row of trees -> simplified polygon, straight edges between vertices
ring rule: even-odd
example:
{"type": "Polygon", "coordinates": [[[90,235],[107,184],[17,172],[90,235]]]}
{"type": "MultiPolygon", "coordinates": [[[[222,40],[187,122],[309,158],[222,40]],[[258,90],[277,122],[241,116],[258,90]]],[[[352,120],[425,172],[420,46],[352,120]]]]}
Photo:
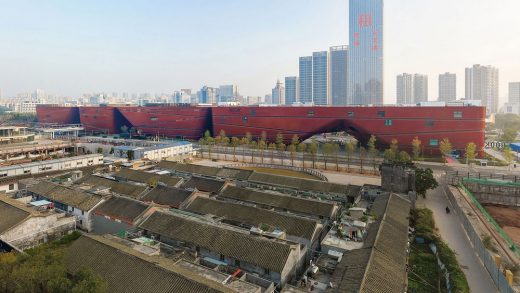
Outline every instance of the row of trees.
{"type": "MultiPolygon", "coordinates": [[[[293,135],[289,144],[285,144],[285,139],[283,133],[278,133],[273,142],[268,142],[266,132],[263,131],[258,139],[254,140],[251,133],[247,132],[244,137],[227,137],[226,132],[222,129],[217,136],[212,137],[210,131],[205,131],[203,138],[199,139],[199,144],[207,147],[208,155],[211,159],[214,146],[225,147],[231,147],[233,150],[233,160],[237,160],[236,155],[236,151],[239,146],[242,150],[242,157],[245,162],[246,156],[250,156],[250,161],[254,163],[255,155],[260,154],[261,163],[264,163],[266,151],[270,154],[270,162],[274,164],[275,152],[278,152],[282,164],[284,164],[284,155],[286,151],[289,155],[291,165],[294,166],[295,159],[299,153],[302,167],[306,167],[305,157],[309,155],[312,162],[312,168],[316,168],[316,161],[320,152],[326,169],[327,169],[330,160],[334,160],[336,164],[336,170],[339,170],[339,158],[346,159],[347,169],[350,170],[352,159],[356,153],[359,165],[362,172],[367,162],[370,162],[374,170],[376,170],[381,152],[377,147],[377,139],[375,135],[371,135],[368,140],[366,146],[358,146],[357,141],[349,141],[344,147],[344,153],[341,152],[341,148],[339,144],[334,142],[327,142],[320,148],[316,142],[302,143],[297,135],[293,135]]],[[[383,158],[389,161],[403,163],[407,163],[421,159],[423,146],[421,140],[416,136],[411,142],[411,153],[399,149],[399,143],[396,139],[392,139],[388,149],[384,150],[383,154],[383,158]]],[[[474,161],[477,155],[477,147],[475,143],[471,142],[465,147],[465,157],[468,163],[474,161]]],[[[444,156],[449,156],[453,151],[453,147],[449,139],[445,138],[439,142],[439,151],[444,156]]],[[[224,151],[224,159],[227,160],[227,153],[224,151]]],[[[221,153],[217,153],[217,158],[220,158],[221,153]]]]}

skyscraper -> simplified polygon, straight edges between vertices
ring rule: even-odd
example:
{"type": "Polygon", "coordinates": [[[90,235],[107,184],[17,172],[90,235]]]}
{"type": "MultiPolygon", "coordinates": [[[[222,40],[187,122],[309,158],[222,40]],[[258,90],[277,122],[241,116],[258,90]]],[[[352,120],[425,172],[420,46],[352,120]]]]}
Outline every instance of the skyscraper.
{"type": "Polygon", "coordinates": [[[349,39],[350,45],[349,49],[348,70],[348,104],[383,104],[383,0],[349,0],[349,39]]]}
{"type": "Polygon", "coordinates": [[[285,104],[288,105],[292,105],[292,104],[297,102],[298,98],[298,77],[294,76],[290,76],[292,77],[285,77],[285,104]]]}
{"type": "Polygon", "coordinates": [[[215,104],[217,101],[217,89],[211,87],[205,86],[203,86],[199,93],[199,103],[206,104],[215,104]]]}
{"type": "Polygon", "coordinates": [[[492,66],[482,66],[477,64],[465,69],[465,98],[472,100],[481,100],[483,106],[486,106],[486,111],[488,115],[497,112],[498,106],[498,95],[499,91],[498,87],[499,77],[498,69],[492,66]]]}
{"type": "Polygon", "coordinates": [[[280,81],[281,80],[277,80],[277,82],[275,88],[272,89],[272,96],[271,94],[272,100],[272,104],[278,104],[276,105],[285,104],[285,89],[283,85],[280,81]]]}
{"type": "Polygon", "coordinates": [[[219,102],[225,102],[236,101],[239,95],[238,86],[233,84],[231,85],[221,85],[219,88],[219,102]]]}
{"type": "Polygon", "coordinates": [[[510,82],[509,85],[509,96],[508,101],[509,103],[513,103],[519,105],[520,105],[520,82],[510,82]]]}
{"type": "Polygon", "coordinates": [[[439,75],[439,101],[443,101],[447,102],[456,100],[456,74],[447,72],[439,75]]]}
{"type": "Polygon", "coordinates": [[[309,103],[313,101],[312,97],[313,67],[313,57],[311,56],[299,57],[299,86],[300,92],[299,101],[302,103],[309,103]]]}
{"type": "Polygon", "coordinates": [[[414,74],[413,81],[413,102],[416,103],[424,102],[428,101],[428,77],[427,75],[419,74],[414,74]]]}
{"type": "Polygon", "coordinates": [[[413,78],[412,74],[403,73],[403,74],[397,76],[397,87],[396,91],[397,95],[396,96],[397,104],[412,104],[413,94],[413,78]]]}
{"type": "Polygon", "coordinates": [[[332,105],[347,105],[347,94],[348,96],[347,87],[347,79],[348,71],[347,73],[348,59],[348,46],[336,46],[330,48],[330,93],[331,101],[332,105]]]}
{"type": "Polygon", "coordinates": [[[312,59],[312,85],[313,101],[315,105],[325,105],[329,104],[328,99],[328,51],[321,51],[319,52],[313,52],[312,59]]]}

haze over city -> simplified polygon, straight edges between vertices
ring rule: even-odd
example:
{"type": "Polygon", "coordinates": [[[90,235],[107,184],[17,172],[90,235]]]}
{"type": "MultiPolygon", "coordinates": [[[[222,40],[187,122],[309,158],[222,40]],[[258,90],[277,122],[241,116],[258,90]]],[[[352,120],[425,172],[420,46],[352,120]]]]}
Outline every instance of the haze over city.
{"type": "MultiPolygon", "coordinates": [[[[238,84],[242,95],[262,96],[270,92],[277,79],[298,74],[298,57],[335,46],[348,44],[348,0],[309,1],[237,1],[224,1],[109,2],[101,1],[74,3],[55,1],[3,1],[0,22],[0,65],[0,86],[5,96],[40,88],[59,95],[78,96],[87,92],[170,92],[182,88],[199,88],[203,85],[238,84]]],[[[396,0],[385,2],[384,71],[384,103],[395,103],[395,76],[403,72],[428,74],[430,83],[429,100],[437,99],[437,75],[449,71],[457,74],[457,97],[464,97],[464,68],[474,64],[493,65],[500,70],[500,105],[507,100],[507,82],[520,80],[520,61],[518,57],[520,21],[516,14],[520,9],[520,2],[513,0],[496,1],[472,0],[451,1],[447,0],[429,1],[396,0]]]]}

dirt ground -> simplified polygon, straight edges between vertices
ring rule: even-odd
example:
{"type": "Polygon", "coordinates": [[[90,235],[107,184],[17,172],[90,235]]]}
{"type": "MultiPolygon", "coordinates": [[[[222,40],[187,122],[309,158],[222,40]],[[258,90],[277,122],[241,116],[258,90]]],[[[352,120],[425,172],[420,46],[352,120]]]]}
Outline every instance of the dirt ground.
{"type": "Polygon", "coordinates": [[[502,228],[511,238],[517,245],[520,245],[520,208],[495,205],[485,205],[485,207],[488,212],[502,228]]]}

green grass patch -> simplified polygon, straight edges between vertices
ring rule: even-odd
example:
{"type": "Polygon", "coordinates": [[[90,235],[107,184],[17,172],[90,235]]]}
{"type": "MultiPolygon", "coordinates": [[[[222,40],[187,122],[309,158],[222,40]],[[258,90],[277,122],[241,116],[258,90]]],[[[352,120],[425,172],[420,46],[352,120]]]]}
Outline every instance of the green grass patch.
{"type": "MultiPolygon", "coordinates": [[[[450,275],[450,281],[452,288],[452,292],[457,293],[470,293],[469,286],[465,275],[461,269],[456,257],[455,253],[441,238],[436,231],[435,224],[432,211],[428,209],[416,209],[411,211],[410,222],[411,226],[415,228],[416,237],[420,237],[425,239],[426,243],[434,243],[437,247],[440,259],[445,265],[450,275]]],[[[426,273],[430,269],[430,274],[434,274],[433,268],[428,265],[430,260],[425,250],[419,246],[417,250],[413,248],[419,244],[413,244],[409,260],[411,269],[417,274],[412,265],[416,265],[419,272],[426,273]]],[[[419,286],[418,277],[410,273],[408,278],[416,281],[409,283],[409,292],[428,292],[432,287],[422,283],[424,291],[422,291],[410,286],[419,286]]],[[[441,292],[445,292],[444,278],[441,279],[441,292]]],[[[438,272],[439,269],[437,265],[435,256],[431,253],[434,258],[434,262],[438,272]]],[[[427,247],[427,244],[422,245],[427,247]]]]}
{"type": "Polygon", "coordinates": [[[321,180],[323,180],[322,179],[316,176],[302,172],[285,169],[268,168],[264,167],[240,167],[240,169],[247,170],[253,170],[261,173],[265,173],[283,176],[293,177],[306,179],[321,180]]]}
{"type": "MultiPolygon", "coordinates": [[[[409,257],[409,266],[410,270],[408,274],[408,292],[413,293],[438,293],[440,285],[444,286],[444,283],[440,281],[440,275],[439,268],[437,264],[436,256],[432,253],[427,244],[419,244],[415,243],[411,245],[411,251],[409,257]]],[[[445,290],[440,291],[445,293],[445,290]]]]}

